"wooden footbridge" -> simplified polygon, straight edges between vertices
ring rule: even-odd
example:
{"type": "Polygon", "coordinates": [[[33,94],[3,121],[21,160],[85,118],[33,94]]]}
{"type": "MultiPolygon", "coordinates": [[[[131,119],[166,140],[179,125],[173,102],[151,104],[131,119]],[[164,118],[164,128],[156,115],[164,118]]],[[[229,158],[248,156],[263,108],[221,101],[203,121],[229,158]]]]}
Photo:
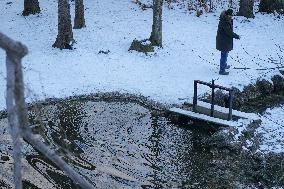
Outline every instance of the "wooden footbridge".
{"type": "Polygon", "coordinates": [[[198,80],[194,80],[194,95],[192,103],[188,103],[188,107],[184,108],[180,108],[174,107],[169,110],[171,112],[189,117],[195,119],[201,120],[207,122],[212,123],[223,126],[237,126],[242,124],[237,120],[241,118],[254,120],[257,119],[255,115],[256,114],[241,112],[233,109],[233,89],[224,87],[223,86],[215,85],[214,80],[212,80],[212,83],[202,81],[198,80]],[[215,89],[219,89],[224,90],[229,92],[229,107],[227,108],[215,105],[215,89]],[[197,100],[197,84],[206,85],[212,89],[211,94],[211,102],[207,103],[197,100]]]}

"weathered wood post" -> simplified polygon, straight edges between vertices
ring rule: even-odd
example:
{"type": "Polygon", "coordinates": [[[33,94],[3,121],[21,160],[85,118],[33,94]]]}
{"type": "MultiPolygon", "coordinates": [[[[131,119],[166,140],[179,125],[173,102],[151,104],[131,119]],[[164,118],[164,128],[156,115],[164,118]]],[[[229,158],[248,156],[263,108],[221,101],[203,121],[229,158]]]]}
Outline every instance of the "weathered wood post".
{"type": "Polygon", "coordinates": [[[7,89],[6,104],[7,108],[9,125],[11,129],[11,133],[13,140],[13,147],[14,169],[14,178],[16,189],[22,189],[21,164],[21,137],[22,137],[35,148],[59,167],[67,175],[74,181],[72,182],[79,184],[82,188],[87,189],[94,189],[94,186],[88,182],[68,165],[65,161],[39,139],[33,135],[31,131],[28,127],[28,117],[27,110],[25,102],[24,93],[24,86],[21,59],[28,53],[28,49],[20,43],[15,41],[0,33],[0,47],[6,51],[7,56],[6,60],[7,74],[7,89]]]}
{"type": "Polygon", "coordinates": [[[195,79],[194,82],[194,89],[193,104],[193,111],[196,111],[197,105],[197,83],[198,83],[195,79]]]}
{"type": "Polygon", "coordinates": [[[233,92],[232,88],[229,92],[229,109],[228,120],[232,120],[232,113],[233,99],[233,92]]]}
{"type": "Polygon", "coordinates": [[[8,119],[10,128],[10,132],[13,140],[13,147],[14,169],[14,180],[16,189],[22,189],[21,158],[22,157],[21,152],[22,143],[21,142],[21,126],[22,120],[16,115],[25,107],[17,106],[17,102],[21,101],[20,97],[20,89],[22,85],[19,81],[19,74],[21,77],[21,60],[28,52],[27,47],[18,42],[12,40],[0,32],[0,47],[6,51],[6,59],[7,81],[7,86],[6,103],[8,115],[8,119]]]}
{"type": "Polygon", "coordinates": [[[214,115],[214,105],[215,99],[214,101],[215,95],[214,90],[215,88],[214,81],[212,78],[212,82],[211,89],[212,87],[211,98],[211,107],[210,116],[213,117],[214,115]]]}

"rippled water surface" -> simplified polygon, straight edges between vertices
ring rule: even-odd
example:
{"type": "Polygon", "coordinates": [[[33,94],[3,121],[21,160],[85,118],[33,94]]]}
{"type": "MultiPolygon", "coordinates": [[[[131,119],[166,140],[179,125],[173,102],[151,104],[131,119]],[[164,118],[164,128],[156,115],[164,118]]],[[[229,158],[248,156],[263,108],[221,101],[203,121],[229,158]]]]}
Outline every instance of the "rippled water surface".
{"type": "MultiPolygon", "coordinates": [[[[210,157],[203,153],[199,146],[199,141],[206,137],[206,133],[198,132],[173,124],[166,118],[162,116],[156,116],[149,110],[135,103],[115,102],[70,101],[32,109],[29,113],[29,119],[35,133],[39,133],[44,136],[47,143],[61,154],[65,159],[70,164],[98,188],[173,188],[194,187],[194,183],[201,179],[201,175],[205,173],[210,157]]],[[[49,161],[25,142],[24,152],[25,156],[24,163],[24,181],[25,188],[79,188],[49,161]]],[[[0,165],[0,188],[8,188],[12,186],[12,154],[11,140],[7,128],[7,119],[1,119],[0,124],[0,150],[1,154],[0,165]]]]}

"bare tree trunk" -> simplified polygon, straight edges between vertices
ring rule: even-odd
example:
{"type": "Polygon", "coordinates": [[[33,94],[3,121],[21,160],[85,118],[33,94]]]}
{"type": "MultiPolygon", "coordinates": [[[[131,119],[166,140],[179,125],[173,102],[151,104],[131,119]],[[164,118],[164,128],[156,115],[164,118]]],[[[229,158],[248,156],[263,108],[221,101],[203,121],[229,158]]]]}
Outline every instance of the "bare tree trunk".
{"type": "Polygon", "coordinates": [[[152,30],[150,38],[151,43],[155,46],[159,46],[162,47],[162,12],[163,0],[153,0],[153,21],[152,30]]]}
{"type": "Polygon", "coordinates": [[[31,14],[33,14],[40,13],[40,9],[38,0],[24,0],[24,9],[22,13],[23,16],[27,16],[31,14]]]}
{"type": "Polygon", "coordinates": [[[261,0],[258,7],[259,7],[259,11],[262,12],[273,13],[275,10],[283,14],[284,13],[283,8],[284,10],[284,0],[261,0]]]}
{"type": "Polygon", "coordinates": [[[253,8],[254,4],[254,0],[240,0],[240,5],[239,12],[236,14],[239,16],[245,16],[247,18],[254,18],[253,8]]]}
{"type": "Polygon", "coordinates": [[[229,0],[229,7],[232,8],[233,4],[233,0],[229,0]]]}
{"type": "Polygon", "coordinates": [[[210,4],[209,5],[209,12],[212,12],[213,7],[213,3],[212,0],[209,0],[210,4]]]}
{"type": "Polygon", "coordinates": [[[74,41],[73,36],[71,20],[70,9],[69,0],[58,0],[58,34],[55,42],[53,45],[53,47],[63,49],[72,49],[72,44],[70,43],[74,41]]]}
{"type": "Polygon", "coordinates": [[[73,28],[76,29],[80,29],[84,27],[85,27],[84,9],[84,5],[83,0],[75,0],[75,11],[74,26],[73,28]]]}

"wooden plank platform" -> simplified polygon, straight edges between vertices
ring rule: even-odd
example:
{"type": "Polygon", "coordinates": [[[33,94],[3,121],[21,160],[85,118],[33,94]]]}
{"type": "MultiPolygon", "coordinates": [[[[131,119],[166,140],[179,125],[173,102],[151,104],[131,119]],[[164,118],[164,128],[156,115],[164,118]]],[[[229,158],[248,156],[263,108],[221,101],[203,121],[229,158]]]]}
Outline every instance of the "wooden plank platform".
{"type": "MultiPolygon", "coordinates": [[[[196,107],[196,111],[193,111],[192,107],[191,107],[187,109],[184,110],[186,110],[195,112],[206,115],[212,117],[210,116],[211,114],[211,110],[210,108],[197,105],[196,107]]],[[[214,109],[214,117],[217,118],[225,120],[228,120],[228,111],[223,111],[214,109]]],[[[240,118],[240,117],[234,115],[233,118],[233,120],[236,120],[240,118]]]]}
{"type": "MultiPolygon", "coordinates": [[[[243,112],[236,110],[233,109],[232,112],[233,118],[234,116],[237,117],[242,118],[256,120],[260,118],[256,115],[258,114],[253,113],[249,113],[243,112]]],[[[228,108],[223,107],[216,105],[214,105],[214,109],[216,112],[225,113],[223,114],[228,114],[229,110],[228,108]]],[[[197,104],[200,107],[206,108],[210,110],[211,106],[211,105],[212,104],[201,101],[198,101],[197,104]]],[[[188,103],[190,107],[191,106],[192,108],[192,103],[188,103]]]]}
{"type": "Polygon", "coordinates": [[[180,114],[197,119],[216,124],[224,126],[230,126],[235,127],[233,126],[238,126],[238,122],[225,120],[223,119],[212,117],[209,116],[204,114],[193,112],[194,111],[185,110],[178,108],[171,108],[169,111],[180,114]]]}
{"type": "Polygon", "coordinates": [[[229,111],[228,108],[223,107],[215,105],[214,108],[214,117],[210,117],[210,112],[211,104],[206,102],[198,101],[195,113],[192,109],[192,103],[187,103],[187,107],[183,109],[174,107],[169,110],[170,111],[175,113],[180,114],[196,119],[224,126],[234,126],[234,127],[239,125],[242,124],[236,120],[241,119],[255,120],[259,119],[258,115],[257,115],[253,113],[247,113],[235,110],[232,110],[232,114],[233,120],[227,121],[229,111]]]}

